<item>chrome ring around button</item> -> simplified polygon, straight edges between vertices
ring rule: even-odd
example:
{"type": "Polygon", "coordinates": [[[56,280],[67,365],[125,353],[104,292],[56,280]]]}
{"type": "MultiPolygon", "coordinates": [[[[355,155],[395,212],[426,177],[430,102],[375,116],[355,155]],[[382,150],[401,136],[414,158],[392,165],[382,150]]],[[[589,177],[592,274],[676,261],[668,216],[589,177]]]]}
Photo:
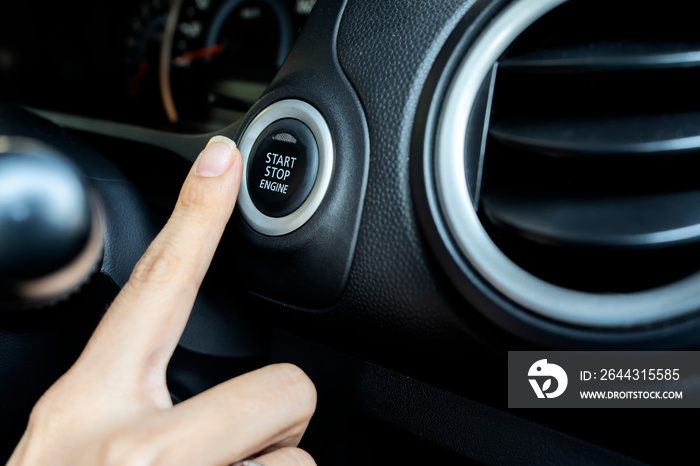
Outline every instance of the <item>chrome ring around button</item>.
{"type": "Polygon", "coordinates": [[[314,107],[307,103],[296,99],[289,99],[276,102],[260,112],[245,130],[238,144],[243,158],[244,173],[238,198],[238,205],[242,216],[251,227],[260,233],[271,236],[280,236],[293,232],[302,226],[312,217],[319,207],[329,187],[334,163],[334,150],[330,130],[324,118],[314,107]],[[286,118],[290,118],[298,120],[305,124],[312,132],[316,140],[319,158],[318,173],[314,184],[309,195],[299,208],[285,217],[271,217],[264,214],[257,209],[250,196],[247,183],[247,173],[252,149],[257,139],[266,128],[277,121],[286,118]]]}

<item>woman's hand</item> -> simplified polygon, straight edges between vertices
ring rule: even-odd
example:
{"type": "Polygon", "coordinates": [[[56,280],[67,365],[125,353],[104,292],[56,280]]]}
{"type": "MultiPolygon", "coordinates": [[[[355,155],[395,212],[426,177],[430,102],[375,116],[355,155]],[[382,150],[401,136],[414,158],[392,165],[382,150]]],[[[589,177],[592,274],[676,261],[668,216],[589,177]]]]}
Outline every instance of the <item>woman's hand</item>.
{"type": "Polygon", "coordinates": [[[269,366],[230,380],[173,407],[165,379],[167,365],[185,326],[197,293],[236,201],[242,174],[242,159],[234,143],[218,135],[211,140],[189,173],[170,219],[136,266],[128,282],[110,307],[75,365],[46,392],[33,409],[27,429],[7,466],[32,465],[135,465],[226,465],[250,458],[266,466],[316,464],[309,455],[296,447],[315,409],[316,393],[312,381],[296,366],[285,364],[269,366]]]}

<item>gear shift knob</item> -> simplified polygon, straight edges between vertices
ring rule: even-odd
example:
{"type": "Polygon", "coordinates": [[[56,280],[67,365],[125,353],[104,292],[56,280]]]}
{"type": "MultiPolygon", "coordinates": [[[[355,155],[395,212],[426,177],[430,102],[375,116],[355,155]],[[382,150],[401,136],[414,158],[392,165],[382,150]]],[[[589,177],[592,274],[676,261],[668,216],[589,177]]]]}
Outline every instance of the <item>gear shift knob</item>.
{"type": "Polygon", "coordinates": [[[79,171],[74,165],[50,146],[28,138],[0,136],[0,304],[25,307],[57,300],[77,289],[90,275],[101,259],[103,251],[102,229],[97,201],[86,187],[79,171]]]}

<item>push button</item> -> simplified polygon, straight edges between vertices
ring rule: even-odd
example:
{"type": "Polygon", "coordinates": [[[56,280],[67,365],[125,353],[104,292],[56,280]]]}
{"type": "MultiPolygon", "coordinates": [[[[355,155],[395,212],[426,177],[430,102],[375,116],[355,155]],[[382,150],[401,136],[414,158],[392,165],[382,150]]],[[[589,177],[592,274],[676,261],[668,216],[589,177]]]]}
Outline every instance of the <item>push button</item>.
{"type": "Polygon", "coordinates": [[[334,145],[329,126],[321,113],[309,103],[295,99],[286,99],[272,103],[257,114],[245,129],[238,142],[245,168],[238,199],[239,212],[247,224],[258,233],[271,236],[281,236],[294,232],[311,219],[320,208],[329,189],[334,167],[334,145]]]}
{"type": "Polygon", "coordinates": [[[271,217],[283,217],[297,210],[308,197],[314,185],[318,171],[319,159],[317,142],[311,130],[299,120],[288,118],[271,123],[257,138],[251,149],[247,174],[247,185],[251,200],[257,209],[264,214],[271,217]]]}

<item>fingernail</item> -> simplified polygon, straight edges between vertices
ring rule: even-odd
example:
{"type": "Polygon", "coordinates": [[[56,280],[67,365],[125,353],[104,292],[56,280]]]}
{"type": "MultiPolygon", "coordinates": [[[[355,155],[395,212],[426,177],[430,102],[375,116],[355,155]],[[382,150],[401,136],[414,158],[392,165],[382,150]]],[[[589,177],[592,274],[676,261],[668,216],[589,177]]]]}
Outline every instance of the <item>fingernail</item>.
{"type": "Polygon", "coordinates": [[[233,153],[236,145],[231,139],[218,135],[211,138],[207,145],[197,159],[195,169],[195,175],[202,177],[216,177],[222,175],[230,168],[233,158],[233,153]]]}

